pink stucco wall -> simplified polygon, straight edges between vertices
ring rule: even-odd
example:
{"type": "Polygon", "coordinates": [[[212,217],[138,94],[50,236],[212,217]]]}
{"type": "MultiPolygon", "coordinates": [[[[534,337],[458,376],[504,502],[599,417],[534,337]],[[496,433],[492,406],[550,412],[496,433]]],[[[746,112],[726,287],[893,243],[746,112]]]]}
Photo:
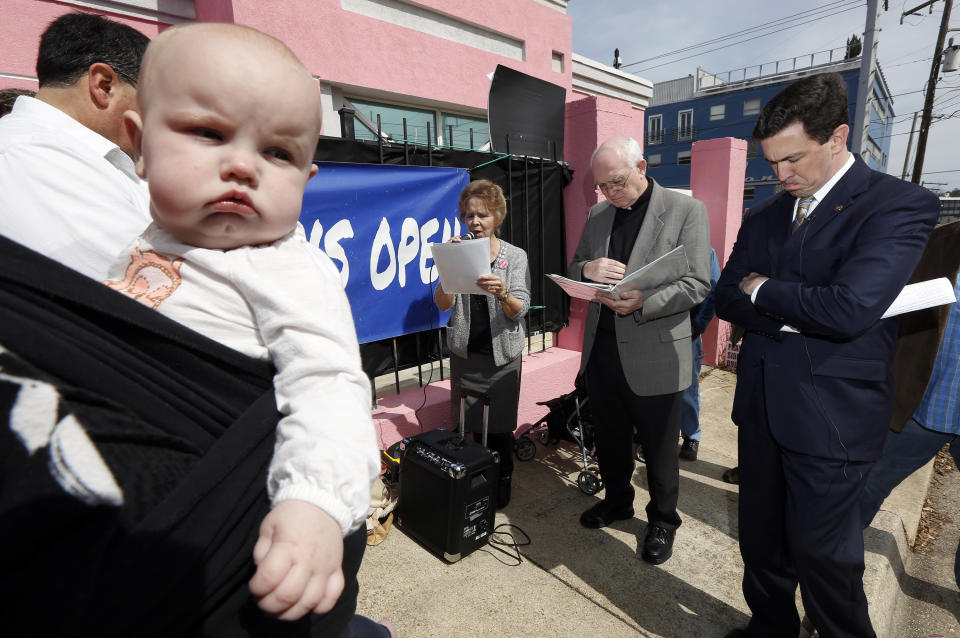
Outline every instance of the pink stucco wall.
{"type": "Polygon", "coordinates": [[[71,12],[98,13],[137,29],[152,38],[167,26],[154,21],[143,20],[105,11],[72,6],[65,3],[42,0],[3,0],[0,10],[0,50],[0,74],[23,76],[27,79],[0,76],[0,88],[22,88],[36,90],[38,85],[35,79],[36,53],[40,37],[48,24],[61,15],[71,12]]]}
{"type": "Polygon", "coordinates": [[[200,20],[228,20],[258,28],[283,40],[316,76],[329,83],[362,87],[471,107],[486,109],[489,84],[487,77],[499,63],[569,89],[572,81],[571,60],[572,34],[569,16],[535,1],[485,0],[482,5],[456,0],[419,0],[419,4],[460,20],[524,41],[526,61],[515,60],[342,9],[340,0],[286,0],[282,3],[266,3],[261,0],[197,0],[197,15],[200,20]],[[552,51],[562,52],[565,60],[563,73],[552,71],[552,51]]]}
{"type": "MultiPolygon", "coordinates": [[[[730,254],[741,224],[743,205],[743,188],[746,164],[747,141],[734,138],[719,138],[695,142],[692,146],[691,159],[691,188],[694,197],[703,201],[707,208],[711,226],[711,244],[716,252],[721,266],[725,264],[730,254]]],[[[724,350],[730,334],[730,325],[715,318],[703,334],[704,362],[708,365],[717,365],[724,357],[724,350]]]]}
{"type": "MultiPolygon", "coordinates": [[[[602,198],[595,190],[595,183],[589,164],[590,155],[598,145],[610,137],[624,135],[633,137],[643,145],[643,134],[644,112],[623,101],[611,98],[574,93],[568,96],[565,136],[565,156],[574,172],[573,180],[564,193],[565,200],[566,252],[568,262],[572,259],[586,220],[588,210],[602,198]]],[[[571,303],[569,325],[558,334],[558,346],[572,350],[580,350],[582,346],[583,324],[588,303],[574,299],[571,303]]]]}
{"type": "MultiPolygon", "coordinates": [[[[365,87],[449,104],[486,109],[489,84],[487,77],[499,63],[571,90],[572,76],[570,18],[562,12],[531,0],[485,0],[479,13],[475,4],[452,0],[422,0],[418,3],[461,21],[515,38],[525,44],[525,60],[515,60],[342,9],[340,0],[285,0],[281,3],[267,3],[260,0],[196,0],[197,19],[205,21],[229,21],[251,26],[276,36],[288,44],[314,74],[326,82],[357,87],[365,87]],[[553,51],[564,54],[563,72],[552,70],[553,51]]],[[[93,11],[65,3],[39,0],[4,0],[0,14],[0,73],[33,77],[37,42],[46,24],[68,11],[93,11]]],[[[152,37],[168,25],[97,11],[135,27],[152,37]]],[[[0,76],[0,87],[36,88],[35,82],[0,76]]]]}

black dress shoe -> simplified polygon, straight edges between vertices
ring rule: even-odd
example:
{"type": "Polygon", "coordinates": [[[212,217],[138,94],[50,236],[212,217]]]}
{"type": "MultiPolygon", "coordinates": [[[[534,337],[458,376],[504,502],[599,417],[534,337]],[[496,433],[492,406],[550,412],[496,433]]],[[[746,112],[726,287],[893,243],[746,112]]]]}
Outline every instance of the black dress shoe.
{"type": "Polygon", "coordinates": [[[580,516],[580,522],[583,527],[593,529],[605,527],[618,520],[626,520],[634,517],[634,511],[632,504],[624,505],[616,505],[604,500],[603,500],[587,510],[580,516]]]}
{"type": "Polygon", "coordinates": [[[675,530],[669,530],[654,522],[648,526],[642,549],[642,559],[651,564],[657,565],[663,563],[671,557],[673,544],[675,536],[675,530]]]}
{"type": "Polygon", "coordinates": [[[725,471],[722,475],[722,481],[732,484],[739,484],[740,480],[739,473],[739,466],[736,466],[725,471]]]}
{"type": "Polygon", "coordinates": [[[697,460],[699,442],[692,439],[684,438],[679,453],[679,457],[684,460],[693,461],[697,460]]]}

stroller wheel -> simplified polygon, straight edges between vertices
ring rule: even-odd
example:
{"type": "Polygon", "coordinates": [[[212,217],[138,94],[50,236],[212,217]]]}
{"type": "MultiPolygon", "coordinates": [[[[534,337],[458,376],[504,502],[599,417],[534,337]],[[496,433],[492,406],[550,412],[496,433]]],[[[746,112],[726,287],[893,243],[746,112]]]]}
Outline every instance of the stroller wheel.
{"type": "Polygon", "coordinates": [[[521,461],[528,461],[534,458],[536,451],[536,446],[533,440],[523,436],[516,441],[515,446],[515,451],[517,458],[521,461]]]}
{"type": "Polygon", "coordinates": [[[581,471],[578,477],[577,483],[580,489],[584,494],[591,495],[596,494],[602,487],[602,482],[599,476],[595,473],[596,469],[591,467],[590,469],[581,471]]]}
{"type": "Polygon", "coordinates": [[[541,444],[546,445],[548,444],[550,438],[548,429],[544,428],[537,432],[537,439],[541,444]]]}

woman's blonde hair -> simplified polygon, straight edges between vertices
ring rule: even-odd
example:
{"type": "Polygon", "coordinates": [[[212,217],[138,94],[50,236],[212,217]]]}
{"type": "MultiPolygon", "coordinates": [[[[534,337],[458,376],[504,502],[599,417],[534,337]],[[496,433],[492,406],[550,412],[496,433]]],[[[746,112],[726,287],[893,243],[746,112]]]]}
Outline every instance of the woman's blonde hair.
{"type": "Polygon", "coordinates": [[[459,197],[458,208],[460,220],[464,220],[467,202],[472,198],[477,198],[481,200],[489,211],[494,215],[498,226],[502,223],[507,213],[507,206],[503,191],[500,186],[488,180],[480,179],[471,182],[463,189],[459,197]]]}

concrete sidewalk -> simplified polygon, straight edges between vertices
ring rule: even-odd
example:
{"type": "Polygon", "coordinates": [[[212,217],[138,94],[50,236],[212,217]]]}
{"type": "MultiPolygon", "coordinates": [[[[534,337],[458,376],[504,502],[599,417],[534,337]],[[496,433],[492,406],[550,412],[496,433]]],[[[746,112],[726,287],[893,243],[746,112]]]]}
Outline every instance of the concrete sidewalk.
{"type": "MultiPolygon", "coordinates": [[[[637,542],[646,529],[644,508],[648,499],[642,463],[635,475],[637,517],[597,531],[581,528],[578,516],[603,495],[585,496],[575,484],[580,467],[579,449],[565,442],[557,446],[538,445],[535,459],[516,463],[511,504],[496,515],[496,524],[516,537],[525,532],[531,544],[521,547],[519,563],[514,550],[490,544],[452,565],[439,559],[394,527],[382,544],[368,548],[360,574],[359,614],[393,621],[401,638],[574,636],[585,635],[609,638],[636,636],[719,638],[748,621],[749,613],[741,592],[742,564],[737,543],[737,487],[722,482],[722,472],[736,464],[736,429],[729,417],[736,375],[719,369],[709,369],[701,385],[703,438],[697,462],[680,461],[680,512],[684,522],[677,533],[673,557],[661,566],[652,566],[637,558],[637,542]]],[[[867,565],[864,582],[877,635],[887,637],[900,593],[898,580],[909,557],[903,520],[915,530],[929,478],[928,474],[898,488],[866,533],[867,565]]],[[[509,540],[506,533],[496,535],[496,540],[509,540]]]]}

